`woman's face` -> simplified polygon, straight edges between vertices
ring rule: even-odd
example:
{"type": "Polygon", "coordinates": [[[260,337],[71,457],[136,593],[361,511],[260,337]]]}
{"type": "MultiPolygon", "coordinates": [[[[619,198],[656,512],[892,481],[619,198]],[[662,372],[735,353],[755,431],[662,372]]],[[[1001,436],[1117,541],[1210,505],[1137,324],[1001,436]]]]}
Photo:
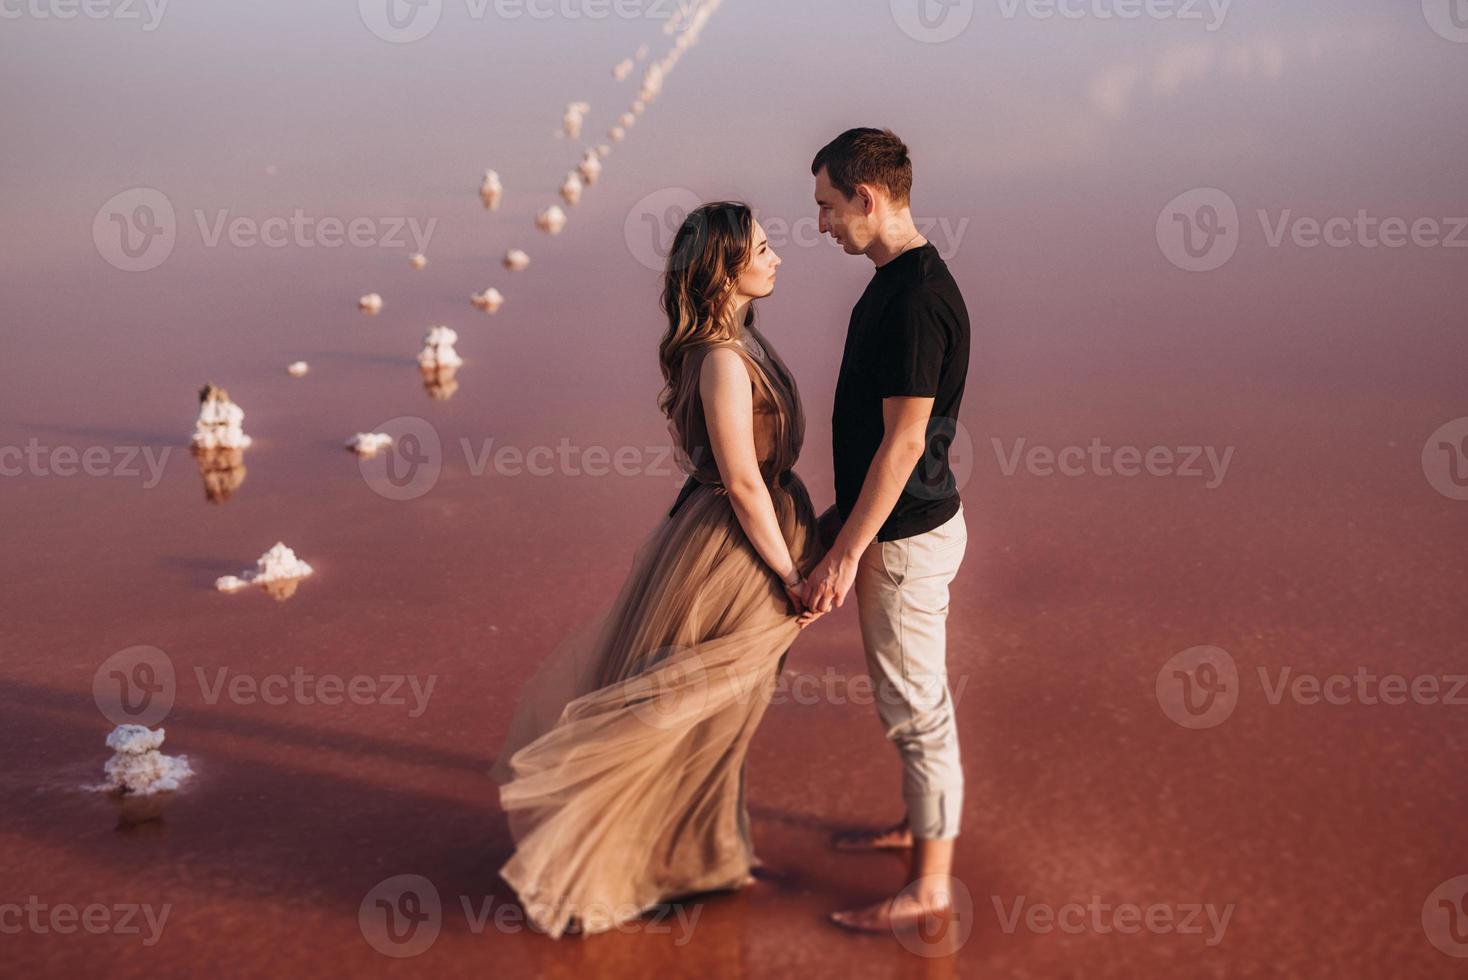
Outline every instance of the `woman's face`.
{"type": "Polygon", "coordinates": [[[735,289],[736,295],[753,299],[767,297],[774,291],[776,280],[776,271],[781,261],[769,244],[765,230],[756,219],[752,226],[752,247],[749,261],[738,277],[735,289]]]}

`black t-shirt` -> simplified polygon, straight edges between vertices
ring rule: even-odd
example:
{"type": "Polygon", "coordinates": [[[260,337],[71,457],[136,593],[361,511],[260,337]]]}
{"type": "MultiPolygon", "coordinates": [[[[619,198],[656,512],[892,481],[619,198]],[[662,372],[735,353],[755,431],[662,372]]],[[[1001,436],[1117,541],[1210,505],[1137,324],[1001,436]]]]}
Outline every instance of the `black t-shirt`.
{"type": "Polygon", "coordinates": [[[834,400],[833,447],[837,507],[843,519],[849,518],[884,433],[882,399],[897,396],[934,397],[927,448],[877,537],[880,542],[918,535],[942,525],[960,509],[957,485],[949,466],[948,449],[954,435],[968,367],[970,326],[963,298],[938,250],[930,242],[904,253],[878,269],[852,313],[834,400]]]}

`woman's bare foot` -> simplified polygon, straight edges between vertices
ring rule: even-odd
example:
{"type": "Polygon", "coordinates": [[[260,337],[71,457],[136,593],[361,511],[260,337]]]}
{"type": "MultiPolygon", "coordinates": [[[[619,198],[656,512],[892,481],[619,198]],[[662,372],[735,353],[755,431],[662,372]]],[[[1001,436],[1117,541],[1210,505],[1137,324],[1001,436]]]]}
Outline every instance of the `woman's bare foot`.
{"type": "Polygon", "coordinates": [[[830,914],[831,921],[840,927],[855,931],[881,933],[915,929],[950,914],[952,910],[951,904],[926,904],[907,890],[894,897],[857,909],[838,911],[830,914]]]}
{"type": "Polygon", "coordinates": [[[876,830],[868,830],[840,833],[833,836],[832,845],[836,850],[853,851],[900,849],[911,848],[913,844],[912,835],[905,819],[893,827],[876,830]]]}

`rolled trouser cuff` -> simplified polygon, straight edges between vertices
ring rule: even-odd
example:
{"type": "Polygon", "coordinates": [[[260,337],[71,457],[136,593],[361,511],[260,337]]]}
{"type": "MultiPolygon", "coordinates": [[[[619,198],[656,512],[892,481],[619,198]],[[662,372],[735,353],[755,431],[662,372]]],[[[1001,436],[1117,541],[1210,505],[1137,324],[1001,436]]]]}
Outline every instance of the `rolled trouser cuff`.
{"type": "Polygon", "coordinates": [[[962,786],[942,791],[907,795],[905,799],[910,831],[914,838],[930,840],[955,838],[959,834],[963,795],[962,786]]]}

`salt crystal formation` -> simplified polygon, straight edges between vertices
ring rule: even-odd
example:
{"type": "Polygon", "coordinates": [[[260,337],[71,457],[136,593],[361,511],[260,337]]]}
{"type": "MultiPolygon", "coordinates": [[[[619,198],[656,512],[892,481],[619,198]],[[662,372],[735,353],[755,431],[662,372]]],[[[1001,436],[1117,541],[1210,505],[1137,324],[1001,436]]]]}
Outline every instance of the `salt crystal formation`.
{"type": "Polygon", "coordinates": [[[528,267],[530,260],[529,256],[523,251],[519,249],[509,249],[503,260],[503,264],[505,268],[511,271],[521,271],[528,267]]]}
{"type": "Polygon", "coordinates": [[[241,450],[247,448],[253,440],[242,432],[244,413],[238,406],[231,402],[225,389],[208,383],[200,392],[201,407],[191,445],[197,450],[216,450],[220,449],[241,450]]]}
{"type": "Polygon", "coordinates": [[[602,173],[603,166],[595,151],[587,151],[578,167],[578,172],[581,178],[588,187],[594,185],[602,173]]]}
{"type": "Polygon", "coordinates": [[[306,375],[309,370],[309,366],[307,362],[303,361],[297,361],[290,364],[287,368],[288,374],[293,377],[300,377],[306,375]]]}
{"type": "Polygon", "coordinates": [[[626,80],[631,74],[636,66],[632,59],[625,59],[613,67],[613,77],[620,82],[626,80]]]}
{"type": "Polygon", "coordinates": [[[567,105],[563,117],[562,124],[565,135],[572,139],[579,138],[585,115],[590,111],[590,105],[584,102],[574,102],[567,105]]]}
{"type": "Polygon", "coordinates": [[[278,541],[274,546],[257,560],[256,569],[243,571],[239,576],[223,576],[216,580],[216,589],[225,592],[236,592],[252,584],[262,585],[277,598],[284,598],[293,593],[299,580],[314,573],[312,567],[297,558],[294,551],[278,541]]]}
{"type": "Polygon", "coordinates": [[[649,46],[646,44],[642,44],[637,50],[635,54],[636,61],[641,61],[645,59],[649,52],[649,46]]]}
{"type": "Polygon", "coordinates": [[[375,315],[381,312],[383,305],[382,297],[378,294],[373,293],[363,296],[359,301],[359,310],[370,315],[375,315]]]}
{"type": "Polygon", "coordinates": [[[491,210],[497,210],[503,197],[503,187],[499,176],[495,170],[486,170],[479,192],[485,207],[491,210]]]}
{"type": "Polygon", "coordinates": [[[490,287],[482,293],[474,294],[471,298],[472,305],[492,315],[498,312],[505,299],[498,289],[490,287]]]}
{"type": "Polygon", "coordinates": [[[419,365],[426,368],[445,367],[457,367],[463,363],[453,346],[458,340],[457,332],[446,326],[432,326],[425,337],[424,347],[418,355],[419,365]]]}
{"type": "Polygon", "coordinates": [[[635,114],[629,111],[624,113],[619,117],[618,124],[625,129],[630,128],[635,124],[637,117],[635,114]]]}
{"type": "Polygon", "coordinates": [[[558,206],[553,205],[540,212],[536,219],[536,226],[541,230],[553,236],[559,234],[565,227],[567,220],[565,212],[558,206]]]}
{"type": "Polygon", "coordinates": [[[568,174],[560,189],[561,196],[569,206],[576,206],[580,201],[583,193],[584,185],[578,173],[573,172],[568,174]]]}
{"type": "Polygon", "coordinates": [[[381,450],[393,444],[393,439],[390,435],[383,433],[357,433],[354,437],[346,442],[344,446],[364,458],[372,458],[381,450]]]}
{"type": "Polygon", "coordinates": [[[176,790],[193,772],[185,756],[172,757],[163,755],[158,751],[165,738],[165,729],[152,730],[140,725],[121,725],[108,735],[105,743],[115,753],[104,765],[106,781],[91,788],[97,791],[127,795],[147,796],[162,792],[176,790]]]}
{"type": "Polygon", "coordinates": [[[427,257],[420,253],[416,253],[410,257],[409,262],[411,267],[416,270],[421,270],[427,267],[428,262],[427,257]]]}

